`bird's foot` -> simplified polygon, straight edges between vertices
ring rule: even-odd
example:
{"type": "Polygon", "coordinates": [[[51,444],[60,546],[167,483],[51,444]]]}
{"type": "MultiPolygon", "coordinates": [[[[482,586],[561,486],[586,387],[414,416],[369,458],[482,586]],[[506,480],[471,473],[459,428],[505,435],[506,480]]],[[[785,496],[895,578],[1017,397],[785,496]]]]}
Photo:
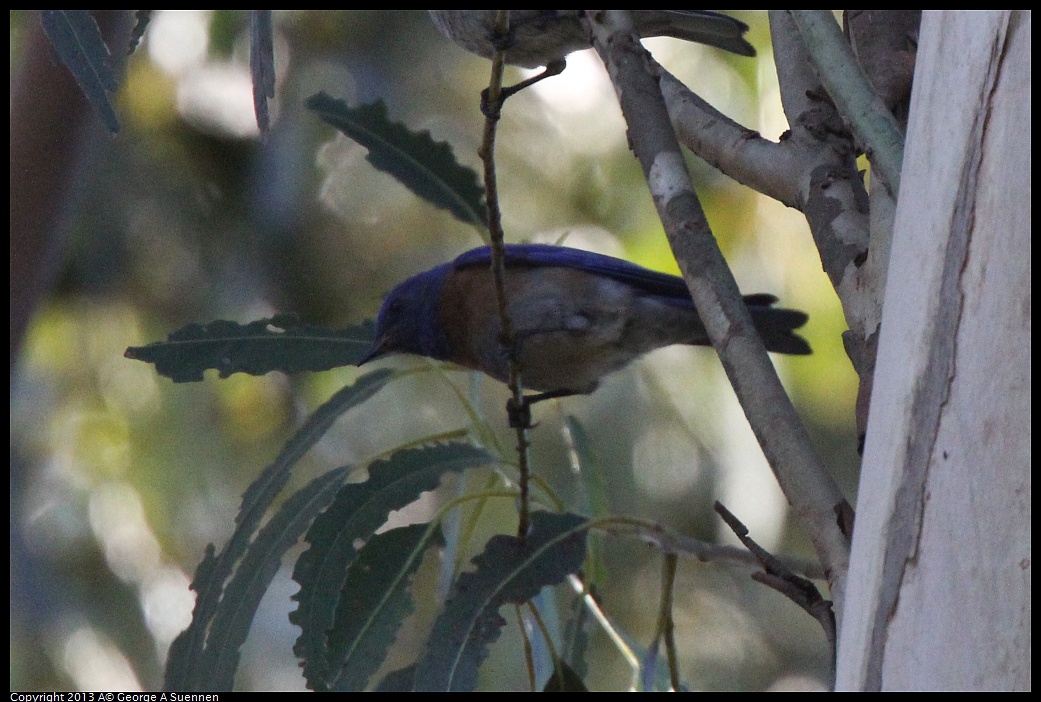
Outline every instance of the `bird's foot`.
{"type": "Polygon", "coordinates": [[[507,401],[507,414],[510,428],[533,428],[531,421],[531,405],[548,399],[565,397],[576,394],[573,390],[559,389],[526,396],[518,404],[513,397],[507,401]]]}

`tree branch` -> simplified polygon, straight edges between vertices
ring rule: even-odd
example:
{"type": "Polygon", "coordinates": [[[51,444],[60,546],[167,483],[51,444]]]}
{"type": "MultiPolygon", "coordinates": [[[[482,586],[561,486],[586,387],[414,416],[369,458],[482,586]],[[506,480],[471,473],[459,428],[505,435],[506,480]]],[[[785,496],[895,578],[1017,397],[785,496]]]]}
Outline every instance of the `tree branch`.
{"type": "Polygon", "coordinates": [[[627,124],[630,143],[643,168],[653,198],[671,246],[710,337],[753,430],[783,490],[809,531],[835,597],[840,598],[848,564],[849,537],[841,527],[838,515],[850,508],[820,459],[781,384],[742,301],[739,290],[711,232],[691,183],[659,86],[658,69],[633,32],[628,12],[590,10],[585,12],[595,48],[603,59],[616,91],[627,124]]]}

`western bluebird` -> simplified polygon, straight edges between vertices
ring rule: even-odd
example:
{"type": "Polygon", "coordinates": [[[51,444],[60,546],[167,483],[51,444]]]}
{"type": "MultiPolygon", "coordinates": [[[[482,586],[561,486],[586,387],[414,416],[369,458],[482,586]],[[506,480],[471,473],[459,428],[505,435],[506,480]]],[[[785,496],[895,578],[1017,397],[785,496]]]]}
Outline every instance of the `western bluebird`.
{"type": "MultiPolygon", "coordinates": [[[[567,54],[591,46],[580,20],[579,10],[513,10],[510,15],[509,36],[503,41],[507,63],[529,68],[545,66],[562,61],[567,54]]],[[[667,36],[713,46],[744,56],[755,56],[755,50],[742,36],[749,29],[745,24],[729,16],[707,10],[638,10],[631,12],[635,28],[640,37],[667,36]]],[[[491,58],[497,46],[495,27],[497,10],[430,10],[432,21],[441,33],[465,49],[486,58],[491,58]]]]}
{"type": "MultiPolygon", "coordinates": [[[[623,260],[571,248],[533,244],[505,245],[506,297],[516,343],[508,349],[503,336],[488,247],[473,249],[448,262],[405,280],[391,291],[379,311],[374,342],[358,365],[392,352],[411,353],[448,361],[482,372],[508,383],[510,356],[518,359],[524,386],[543,393],[535,398],[592,393],[602,377],[621,368],[647,351],[675,344],[711,345],[683,278],[652,271],[623,260]]],[[[771,307],[777,298],[766,293],[743,297],[753,321],[768,351],[799,355],[812,353],[807,342],[793,332],[807,321],[807,315],[801,311],[771,307]]]]}

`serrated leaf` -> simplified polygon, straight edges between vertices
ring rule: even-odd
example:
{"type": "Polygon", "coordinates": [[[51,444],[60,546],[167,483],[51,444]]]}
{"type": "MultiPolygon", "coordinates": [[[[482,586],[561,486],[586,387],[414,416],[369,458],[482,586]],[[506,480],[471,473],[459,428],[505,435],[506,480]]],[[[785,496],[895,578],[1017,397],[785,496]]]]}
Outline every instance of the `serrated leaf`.
{"type": "MultiPolygon", "coordinates": [[[[204,651],[206,627],[208,626],[210,615],[205,612],[208,602],[201,596],[196,599],[191,624],[175,638],[169,650],[165,675],[164,690],[188,690],[191,685],[190,680],[195,669],[195,665],[204,651]]],[[[216,565],[215,548],[212,543],[207,545],[203,559],[197,567],[194,578],[188,587],[199,594],[210,590],[216,565]]]]}
{"type": "Polygon", "coordinates": [[[288,499],[260,531],[249,547],[225,590],[213,619],[200,669],[201,689],[209,691],[226,691],[232,689],[241,647],[247,636],[258,606],[280,566],[283,554],[298,541],[318,513],[331,503],[352,469],[348,466],[327,473],[315,479],[288,499]]]}
{"type": "Polygon", "coordinates": [[[486,224],[484,194],[475,171],[459,164],[447,143],[434,141],[427,130],[416,134],[401,123],[389,121],[384,103],[378,102],[351,108],[344,102],[321,92],[307,99],[306,105],[325,121],[368,150],[367,160],[376,168],[391,175],[421,198],[451,213],[462,222],[484,228],[486,224]]]}
{"type": "Polygon", "coordinates": [[[390,513],[411,503],[424,492],[436,488],[444,474],[483,465],[496,460],[493,454],[467,444],[452,444],[399,451],[387,460],[372,463],[367,481],[344,486],[334,502],[313,524],[305,538],[312,546],[298,558],[292,578],[302,586],[294,597],[301,605],[290,616],[291,621],[301,627],[302,632],[293,650],[304,663],[304,675],[313,690],[326,690],[339,671],[331,670],[327,634],[334,626],[337,607],[349,567],[357,557],[359,544],[367,541],[390,513]]]}
{"type": "Polygon", "coordinates": [[[419,691],[470,691],[476,686],[478,667],[487,655],[487,647],[497,639],[505,622],[498,612],[502,604],[526,602],[547,585],[557,584],[580,567],[585,554],[586,519],[577,515],[536,512],[532,515],[531,530],[525,540],[503,535],[490,538],[483,553],[472,559],[477,569],[459,576],[452,594],[434,625],[425,651],[416,668],[415,688],[419,691]]]}
{"type": "Polygon", "coordinates": [[[108,93],[117,91],[118,83],[110,61],[110,54],[95,20],[87,10],[40,10],[42,27],[56,53],[77,82],[80,88],[108,129],[113,133],[119,132],[119,121],[109,100],[108,93]]]}
{"type": "Polygon", "coordinates": [[[316,325],[303,324],[294,315],[278,315],[272,318],[258,320],[244,325],[222,319],[208,324],[190,324],[170,334],[166,342],[157,342],[141,347],[129,347],[124,354],[126,358],[153,363],[157,372],[177,382],[195,382],[203,380],[205,370],[216,369],[222,379],[238,372],[260,375],[273,371],[292,373],[307,371],[317,372],[356,363],[370,346],[374,333],[374,325],[370,322],[339,331],[316,325]]]}
{"type": "Polygon", "coordinates": [[[245,491],[239,512],[236,517],[236,528],[219,555],[213,558],[213,544],[207,547],[206,556],[198,568],[191,587],[198,593],[191,625],[177,639],[178,646],[172,647],[168,658],[167,689],[176,690],[189,689],[188,677],[197,674],[205,647],[204,637],[216,613],[228,577],[246,549],[252,536],[275,497],[287,483],[292,467],[324,434],[333,423],[350,408],[363,402],[380,390],[394,373],[377,370],[360,378],[354,385],[342,388],[314,412],[284,447],[278,456],[245,491]]]}
{"type": "Polygon", "coordinates": [[[337,692],[362,691],[384,660],[404,619],[414,610],[414,601],[408,588],[428,546],[441,542],[439,529],[427,524],[416,524],[375,535],[363,547],[348,572],[336,611],[334,624],[328,635],[331,670],[336,672],[329,688],[337,692]]]}
{"type": "Polygon", "coordinates": [[[135,22],[133,27],[128,45],[128,55],[132,55],[136,49],[146,30],[151,18],[153,10],[137,10],[135,13],[135,22]]]}

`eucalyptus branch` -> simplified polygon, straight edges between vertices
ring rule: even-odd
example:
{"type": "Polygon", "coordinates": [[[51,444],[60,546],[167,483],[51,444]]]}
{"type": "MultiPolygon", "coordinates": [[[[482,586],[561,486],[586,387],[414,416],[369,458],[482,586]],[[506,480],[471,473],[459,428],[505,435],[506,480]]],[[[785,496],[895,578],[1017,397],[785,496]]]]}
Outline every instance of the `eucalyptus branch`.
{"type": "Polygon", "coordinates": [[[644,170],[655,205],[696,306],[755,435],[788,500],[806,524],[835,596],[840,596],[848,567],[849,535],[843,531],[838,516],[850,508],[816,452],[781,383],[750,318],[731,273],[715,241],[693,187],[661,93],[656,65],[635,37],[628,12],[588,10],[585,17],[596,47],[608,70],[628,126],[629,141],[644,170]]]}
{"type": "MultiPolygon", "coordinates": [[[[809,48],[791,12],[776,10],[769,13],[782,104],[792,127],[790,140],[821,153],[822,167],[807,190],[805,212],[825,269],[842,304],[848,330],[842,335],[845,349],[860,378],[856,412],[858,433],[862,442],[866,431],[867,411],[872,387],[878,336],[891,245],[895,200],[881,178],[872,178],[870,195],[864,191],[860,175],[853,175],[857,150],[848,126],[831,100],[814,65],[809,48]],[[857,196],[852,202],[845,196],[846,186],[857,196]]],[[[898,102],[903,98],[892,71],[874,70],[874,78],[887,88],[889,99],[898,102]]],[[[902,62],[904,79],[910,80],[914,59],[910,52],[902,52],[900,57],[887,56],[888,60],[902,62]]],[[[907,43],[914,29],[904,27],[900,34],[907,43]]],[[[875,66],[885,61],[875,56],[869,64],[875,66]]]]}
{"type": "Polygon", "coordinates": [[[814,62],[819,76],[832,100],[849,125],[874,166],[883,177],[891,194],[895,197],[899,191],[900,173],[903,160],[903,135],[893,115],[876,92],[854,57],[851,49],[833,15],[827,10],[792,10],[791,15],[804,39],[808,51],[814,62]]]}

